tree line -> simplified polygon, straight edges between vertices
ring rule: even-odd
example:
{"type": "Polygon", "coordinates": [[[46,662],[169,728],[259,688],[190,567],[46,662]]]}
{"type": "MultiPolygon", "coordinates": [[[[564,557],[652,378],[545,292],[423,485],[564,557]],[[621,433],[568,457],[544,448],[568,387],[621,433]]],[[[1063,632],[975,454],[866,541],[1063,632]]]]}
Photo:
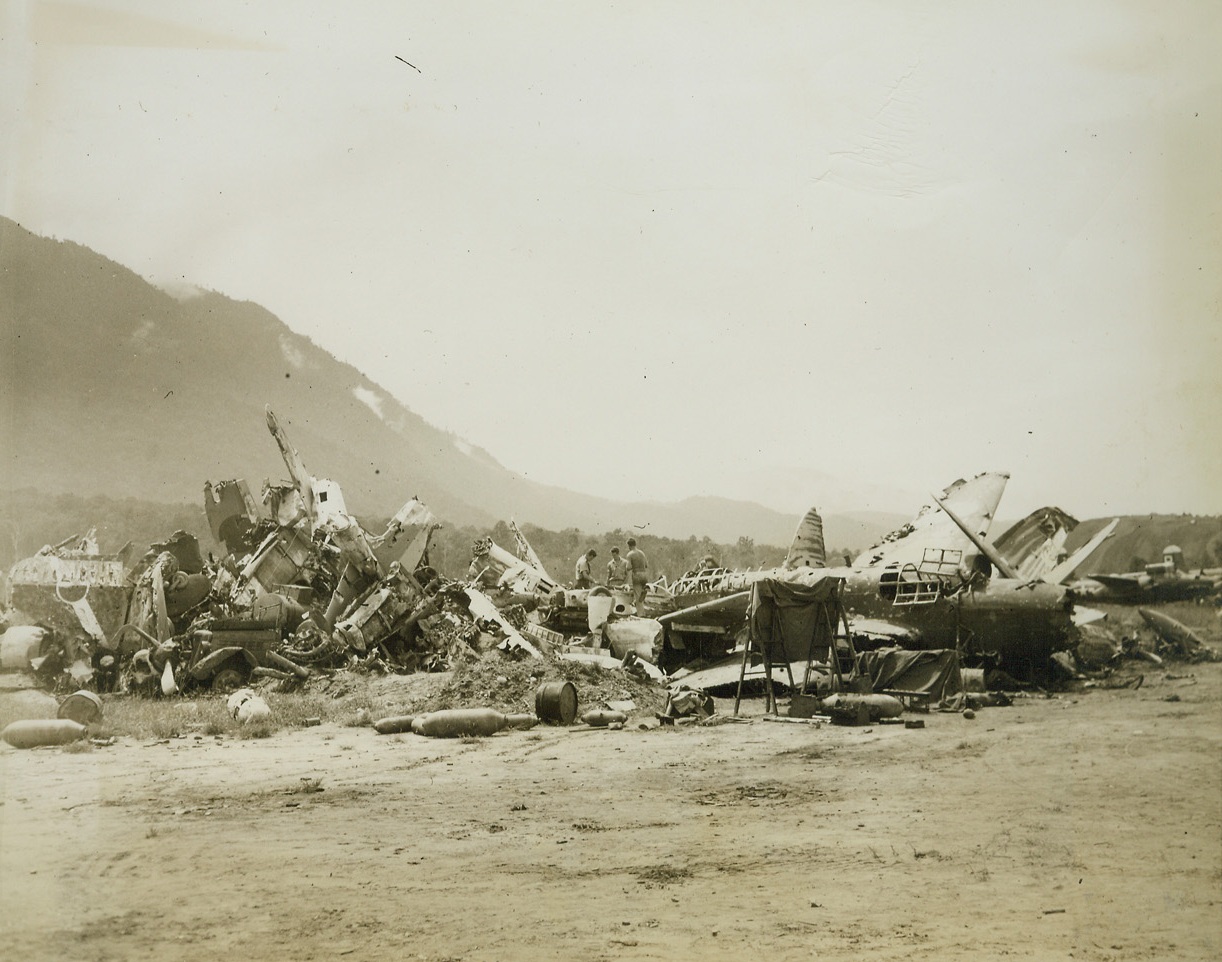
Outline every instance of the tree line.
{"type": "MultiPolygon", "coordinates": [[[[49,493],[27,488],[10,492],[0,503],[0,570],[6,571],[17,561],[32,555],[45,545],[52,545],[95,529],[102,554],[113,554],[132,542],[132,557],[139,558],[149,546],[181,529],[197,536],[205,554],[221,555],[221,548],[212,538],[202,505],[166,504],[136,499],[49,493]]],[[[552,577],[563,583],[571,582],[576,559],[590,548],[596,549],[595,575],[604,578],[613,545],[626,552],[628,537],[634,537],[649,560],[652,577],[664,576],[671,581],[692,569],[708,555],[724,566],[734,568],[771,567],[782,563],[785,548],[757,544],[746,535],[731,544],[715,542],[708,537],[668,538],[619,528],[601,533],[588,533],[572,527],[556,531],[525,523],[521,529],[552,577]]],[[[505,520],[490,527],[444,525],[433,534],[429,560],[445,577],[463,578],[470,561],[473,541],[488,535],[505,550],[516,554],[516,542],[505,520]]],[[[360,519],[372,533],[384,530],[386,519],[360,519]]],[[[838,564],[843,550],[828,550],[829,564],[838,564]]]]}

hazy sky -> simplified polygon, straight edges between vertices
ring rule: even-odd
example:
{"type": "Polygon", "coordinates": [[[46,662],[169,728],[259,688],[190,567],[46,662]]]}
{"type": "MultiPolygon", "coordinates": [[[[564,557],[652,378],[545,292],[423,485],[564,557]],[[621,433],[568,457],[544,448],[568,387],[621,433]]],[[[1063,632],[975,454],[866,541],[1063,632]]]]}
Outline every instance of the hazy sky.
{"type": "Polygon", "coordinates": [[[1007,517],[1050,502],[1084,518],[1112,512],[1222,510],[1222,3],[1199,2],[996,2],[590,3],[8,2],[0,44],[2,212],[36,232],[84,243],[162,285],[197,286],[260,303],[423,415],[536,480],[624,500],[722,493],[797,512],[810,505],[907,510],[929,489],[985,469],[1010,470],[1007,517]]]}

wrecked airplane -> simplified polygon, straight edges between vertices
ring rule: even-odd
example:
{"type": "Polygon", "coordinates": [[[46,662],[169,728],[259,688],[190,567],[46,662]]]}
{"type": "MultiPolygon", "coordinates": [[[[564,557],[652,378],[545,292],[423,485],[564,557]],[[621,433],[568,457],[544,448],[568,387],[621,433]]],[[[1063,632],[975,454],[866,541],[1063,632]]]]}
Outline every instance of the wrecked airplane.
{"type": "Polygon", "coordinates": [[[825,563],[821,518],[813,508],[801,521],[783,566],[765,571],[706,570],[657,590],[665,608],[656,614],[666,627],[664,666],[669,668],[694,660],[711,660],[731,649],[742,623],[751,584],[765,578],[801,585],[831,574],[845,579],[844,602],[855,643],[861,648],[894,645],[910,649],[952,649],[960,652],[965,662],[982,661],[1022,680],[1046,679],[1050,654],[1074,644],[1074,607],[1071,593],[1059,585],[1023,579],[984,541],[1009,475],[987,473],[950,485],[911,521],[857,557],[851,566],[828,568],[825,563]]]}
{"type": "Polygon", "coordinates": [[[19,616],[44,622],[6,640],[5,660],[22,669],[37,668],[45,685],[55,690],[95,683],[99,690],[169,695],[190,687],[230,690],[267,678],[295,685],[316,671],[343,668],[373,671],[441,670],[493,647],[513,656],[587,658],[610,668],[637,664],[638,673],[662,677],[648,661],[656,657],[662,627],[654,620],[636,617],[605,592],[572,592],[550,577],[517,527],[518,557],[481,538],[474,553],[479,567],[468,582],[445,580],[429,564],[429,543],[438,526],[419,499],[410,498],[379,533],[368,532],[349,511],[338,483],[311,474],[270,407],[265,418],[291,480],[265,486],[259,503],[241,478],[204,484],[204,506],[210,530],[227,553],[219,560],[205,559],[195,536],[180,531],[154,545],[129,572],[120,558],[102,557],[91,537],[66,541],[13,568],[14,598],[28,607],[19,616]],[[581,634],[579,644],[568,645],[565,632],[581,634]]]}
{"type": "Polygon", "coordinates": [[[1095,573],[1072,582],[1072,588],[1081,596],[1102,602],[1143,605],[1176,601],[1195,601],[1217,596],[1222,589],[1222,569],[1203,568],[1193,571],[1185,569],[1182,550],[1176,545],[1170,545],[1163,549],[1163,560],[1148,565],[1141,571],[1112,574],[1095,573]]]}

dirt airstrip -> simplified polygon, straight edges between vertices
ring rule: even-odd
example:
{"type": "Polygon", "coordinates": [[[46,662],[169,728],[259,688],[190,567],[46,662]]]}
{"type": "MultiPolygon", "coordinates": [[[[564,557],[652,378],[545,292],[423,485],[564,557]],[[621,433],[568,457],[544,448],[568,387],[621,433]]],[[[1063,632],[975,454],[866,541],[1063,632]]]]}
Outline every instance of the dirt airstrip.
{"type": "Polygon", "coordinates": [[[752,721],[710,727],[617,731],[545,728],[454,742],[327,725],[251,740],[190,736],[159,743],[128,742],[75,755],[57,749],[2,752],[0,942],[8,959],[422,959],[426,960],[609,959],[1218,959],[1222,944],[1222,664],[1203,664],[1148,671],[1139,690],[1098,690],[1023,700],[975,716],[927,715],[926,726],[815,727],[762,721],[755,702],[752,721]]]}

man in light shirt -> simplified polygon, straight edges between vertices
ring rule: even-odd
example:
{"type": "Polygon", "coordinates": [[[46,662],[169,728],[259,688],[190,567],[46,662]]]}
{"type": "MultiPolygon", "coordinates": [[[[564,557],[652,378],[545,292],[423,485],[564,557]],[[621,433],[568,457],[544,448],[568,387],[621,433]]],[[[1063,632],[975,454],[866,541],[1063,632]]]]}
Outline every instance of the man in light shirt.
{"type": "Polygon", "coordinates": [[[575,568],[575,587],[579,589],[592,587],[594,583],[591,570],[591,564],[597,553],[595,549],[591,548],[577,560],[575,568]]]}

